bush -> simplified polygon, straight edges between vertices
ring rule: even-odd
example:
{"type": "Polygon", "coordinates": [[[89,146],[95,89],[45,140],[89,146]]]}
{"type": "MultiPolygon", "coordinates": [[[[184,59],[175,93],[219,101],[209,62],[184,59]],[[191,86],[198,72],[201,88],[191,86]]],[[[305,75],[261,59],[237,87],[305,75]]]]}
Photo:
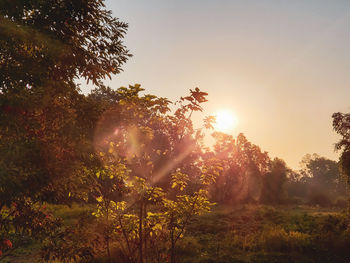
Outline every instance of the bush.
{"type": "Polygon", "coordinates": [[[304,204],[304,200],[302,198],[298,197],[291,197],[286,200],[286,205],[300,205],[304,204]]]}
{"type": "Polygon", "coordinates": [[[347,198],[339,198],[334,202],[334,206],[338,207],[339,208],[346,208],[348,206],[348,202],[349,202],[347,198]]]}
{"type": "Polygon", "coordinates": [[[313,193],[309,198],[309,202],[308,200],[309,205],[318,205],[322,207],[327,207],[331,206],[331,202],[332,203],[329,197],[326,195],[322,193],[313,193]]]}
{"type": "Polygon", "coordinates": [[[262,232],[260,241],[262,246],[262,249],[266,251],[285,251],[287,247],[288,234],[283,228],[279,227],[273,227],[275,228],[268,229],[262,232]]]}
{"type": "Polygon", "coordinates": [[[339,214],[337,215],[329,215],[319,220],[318,230],[315,236],[315,243],[316,241],[322,250],[327,249],[337,251],[340,253],[348,254],[348,249],[350,246],[350,218],[346,215],[339,214]]]}
{"type": "Polygon", "coordinates": [[[291,251],[302,251],[309,247],[311,243],[311,236],[307,234],[301,232],[295,231],[291,231],[288,235],[288,246],[291,251]]]}
{"type": "Polygon", "coordinates": [[[287,252],[296,251],[302,251],[310,245],[310,235],[296,231],[292,231],[288,232],[282,227],[275,227],[266,230],[262,232],[261,239],[260,238],[261,245],[263,250],[272,252],[276,252],[289,251],[287,252]]]}
{"type": "Polygon", "coordinates": [[[180,255],[191,258],[196,258],[200,253],[202,247],[197,238],[190,236],[186,236],[179,242],[177,250],[179,255],[180,255]]]}

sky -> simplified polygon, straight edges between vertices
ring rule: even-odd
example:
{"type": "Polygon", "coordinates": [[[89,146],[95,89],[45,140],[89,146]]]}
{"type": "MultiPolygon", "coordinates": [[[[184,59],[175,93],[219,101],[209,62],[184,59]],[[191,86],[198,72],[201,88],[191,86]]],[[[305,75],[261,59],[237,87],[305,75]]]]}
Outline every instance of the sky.
{"type": "MultiPolygon", "coordinates": [[[[189,93],[189,89],[197,87],[209,94],[203,115],[194,115],[194,123],[199,123],[203,116],[212,115],[220,109],[227,109],[235,113],[238,119],[238,126],[230,133],[235,136],[242,131],[250,141],[258,145],[273,158],[278,157],[284,159],[289,167],[298,169],[300,160],[306,153],[315,153],[337,161],[339,154],[334,152],[334,144],[339,138],[332,129],[332,112],[350,112],[350,1],[297,0],[293,1],[247,0],[243,1],[225,0],[146,0],[106,0],[106,7],[112,11],[114,16],[130,25],[124,43],[134,56],[123,67],[124,71],[105,83],[113,88],[138,83],[149,93],[174,100],[189,93]]],[[[88,92],[89,86],[82,86],[83,91],[88,92]]]]}

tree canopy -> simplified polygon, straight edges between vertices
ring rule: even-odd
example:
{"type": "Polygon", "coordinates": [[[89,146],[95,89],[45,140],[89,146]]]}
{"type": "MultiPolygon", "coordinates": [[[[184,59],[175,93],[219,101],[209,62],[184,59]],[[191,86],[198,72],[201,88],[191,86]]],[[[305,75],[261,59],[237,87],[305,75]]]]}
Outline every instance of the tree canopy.
{"type": "Polygon", "coordinates": [[[333,120],[333,127],[336,132],[340,135],[341,135],[341,138],[339,142],[337,142],[335,146],[336,150],[342,150],[341,156],[340,159],[340,166],[342,174],[346,179],[348,183],[349,181],[350,183],[350,113],[341,113],[340,112],[332,114],[333,120]]]}
{"type": "Polygon", "coordinates": [[[110,11],[106,10],[102,0],[86,0],[71,1],[51,0],[47,1],[29,0],[16,0],[12,1],[3,0],[0,4],[0,69],[1,73],[0,86],[2,92],[12,89],[19,90],[28,87],[36,89],[44,85],[47,90],[52,81],[61,81],[67,84],[71,83],[78,78],[83,78],[97,85],[101,85],[104,78],[120,72],[122,66],[130,55],[122,41],[127,29],[127,24],[113,17],[110,11]]]}
{"type": "Polygon", "coordinates": [[[102,110],[97,110],[97,104],[79,93],[79,86],[75,83],[79,78],[83,78],[102,88],[102,80],[106,77],[120,72],[122,66],[130,55],[122,41],[128,25],[113,17],[110,11],[106,10],[103,1],[67,1],[55,0],[49,1],[23,0],[7,1],[0,1],[0,153],[2,157],[0,161],[0,206],[18,197],[28,196],[41,199],[52,200],[63,197],[69,192],[72,181],[81,171],[81,164],[93,150],[89,141],[93,140],[91,132],[102,110]]]}

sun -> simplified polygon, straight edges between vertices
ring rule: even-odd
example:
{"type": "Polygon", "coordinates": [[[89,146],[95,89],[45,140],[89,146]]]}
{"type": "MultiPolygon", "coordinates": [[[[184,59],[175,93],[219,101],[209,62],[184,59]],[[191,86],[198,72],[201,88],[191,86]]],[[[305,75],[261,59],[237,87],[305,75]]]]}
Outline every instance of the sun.
{"type": "Polygon", "coordinates": [[[228,110],[220,110],[215,114],[216,120],[216,121],[214,125],[214,129],[217,131],[227,133],[231,132],[236,128],[238,124],[238,120],[236,115],[232,112],[228,110]]]}

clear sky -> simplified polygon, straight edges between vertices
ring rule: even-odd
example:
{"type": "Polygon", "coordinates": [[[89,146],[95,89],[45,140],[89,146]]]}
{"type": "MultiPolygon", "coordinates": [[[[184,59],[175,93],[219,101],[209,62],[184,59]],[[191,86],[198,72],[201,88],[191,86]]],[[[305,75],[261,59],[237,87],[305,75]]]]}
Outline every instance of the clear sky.
{"type": "Polygon", "coordinates": [[[243,132],[249,140],[269,152],[270,156],[283,158],[290,167],[297,169],[299,161],[307,153],[316,153],[335,160],[338,155],[333,151],[334,143],[340,138],[332,131],[331,114],[338,111],[350,112],[350,1],[297,0],[293,1],[207,0],[110,0],[105,2],[116,17],[129,24],[129,28],[125,41],[133,56],[124,67],[124,72],[105,82],[114,88],[139,82],[147,92],[174,100],[188,93],[188,89],[197,87],[209,93],[209,101],[205,107],[205,115],[213,114],[220,109],[229,109],[236,113],[239,123],[233,134],[243,132]]]}

